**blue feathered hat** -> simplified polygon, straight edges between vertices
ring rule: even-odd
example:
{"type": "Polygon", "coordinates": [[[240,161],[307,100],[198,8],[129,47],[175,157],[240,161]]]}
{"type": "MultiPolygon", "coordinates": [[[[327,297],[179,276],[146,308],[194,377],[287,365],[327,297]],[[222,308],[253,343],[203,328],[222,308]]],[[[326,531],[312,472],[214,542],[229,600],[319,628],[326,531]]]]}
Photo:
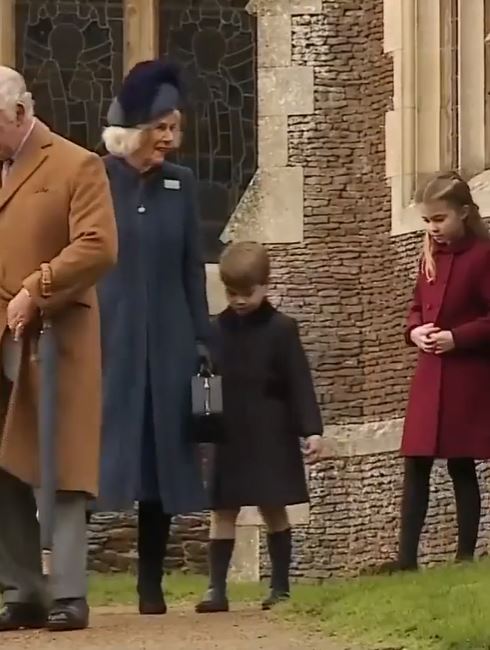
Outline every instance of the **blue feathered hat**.
{"type": "Polygon", "coordinates": [[[119,93],[112,102],[108,112],[107,119],[108,125],[129,128],[149,123],[177,109],[182,108],[184,94],[179,67],[172,63],[165,63],[159,60],[150,60],[137,63],[130,71],[124,79],[119,93]]]}

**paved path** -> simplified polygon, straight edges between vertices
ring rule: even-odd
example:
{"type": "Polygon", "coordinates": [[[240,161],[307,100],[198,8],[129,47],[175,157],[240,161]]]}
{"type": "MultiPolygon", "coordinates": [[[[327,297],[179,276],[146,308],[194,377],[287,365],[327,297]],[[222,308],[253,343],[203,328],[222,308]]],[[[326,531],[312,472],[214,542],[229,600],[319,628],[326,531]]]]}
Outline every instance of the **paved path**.
{"type": "Polygon", "coordinates": [[[281,625],[272,617],[250,609],[246,609],[223,615],[198,616],[187,611],[174,611],[163,617],[142,617],[134,614],[134,610],[126,608],[109,608],[95,610],[92,615],[92,627],[87,631],[52,635],[47,632],[28,632],[0,635],[0,647],[10,650],[103,650],[340,650],[323,636],[308,635],[304,631],[281,625]]]}

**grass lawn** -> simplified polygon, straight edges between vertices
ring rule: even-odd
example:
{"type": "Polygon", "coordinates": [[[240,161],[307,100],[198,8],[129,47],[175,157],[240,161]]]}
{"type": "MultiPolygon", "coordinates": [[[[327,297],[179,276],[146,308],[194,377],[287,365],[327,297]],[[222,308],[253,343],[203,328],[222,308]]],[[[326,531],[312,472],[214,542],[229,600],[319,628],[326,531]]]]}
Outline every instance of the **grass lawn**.
{"type": "MultiPolygon", "coordinates": [[[[490,561],[483,561],[473,565],[433,569],[416,574],[332,581],[322,586],[296,586],[291,604],[279,610],[278,615],[295,623],[307,625],[343,639],[362,642],[363,650],[386,648],[393,650],[490,650],[490,561]]],[[[116,576],[109,578],[95,577],[92,581],[92,604],[135,604],[134,578],[127,576],[116,576]]],[[[206,581],[201,578],[175,575],[169,578],[166,586],[170,601],[193,604],[206,586],[206,581]]],[[[237,602],[259,601],[264,591],[264,587],[255,585],[232,585],[231,598],[237,602]]]]}

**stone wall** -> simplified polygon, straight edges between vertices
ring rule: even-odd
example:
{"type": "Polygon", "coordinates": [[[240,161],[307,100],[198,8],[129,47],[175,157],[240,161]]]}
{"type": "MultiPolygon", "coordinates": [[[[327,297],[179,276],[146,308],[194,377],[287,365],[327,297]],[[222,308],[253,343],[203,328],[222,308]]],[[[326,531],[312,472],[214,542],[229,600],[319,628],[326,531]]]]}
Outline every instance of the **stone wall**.
{"type": "MultiPolygon", "coordinates": [[[[91,522],[89,536],[89,565],[91,570],[105,573],[110,572],[132,572],[136,569],[137,555],[136,547],[137,531],[137,517],[135,513],[106,513],[94,515],[91,522]]],[[[166,571],[178,571],[207,574],[207,555],[208,521],[207,516],[198,514],[188,516],[176,517],[172,525],[171,535],[166,562],[166,571]]]]}
{"type": "MultiPolygon", "coordinates": [[[[402,477],[402,462],[395,453],[336,460],[325,463],[324,468],[313,476],[311,482],[312,505],[309,525],[296,527],[294,537],[293,574],[298,580],[317,581],[336,575],[356,575],[374,570],[386,561],[396,558],[398,534],[398,518],[402,477]]],[[[433,565],[450,560],[455,555],[457,531],[453,493],[444,463],[438,462],[434,468],[429,511],[421,542],[420,559],[422,565],[433,565]]],[[[478,556],[486,555],[490,528],[489,495],[487,491],[482,500],[483,514],[477,551],[478,556]]],[[[269,575],[268,557],[263,542],[261,556],[262,576],[269,575]]],[[[490,472],[487,464],[479,467],[481,485],[488,483],[490,472]]]]}

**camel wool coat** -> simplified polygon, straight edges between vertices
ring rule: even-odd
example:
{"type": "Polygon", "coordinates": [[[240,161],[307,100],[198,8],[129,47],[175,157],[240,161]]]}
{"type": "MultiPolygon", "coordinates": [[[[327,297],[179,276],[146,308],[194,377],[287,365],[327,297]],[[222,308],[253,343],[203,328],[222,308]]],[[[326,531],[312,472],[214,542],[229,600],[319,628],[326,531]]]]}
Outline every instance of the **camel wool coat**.
{"type": "MultiPolygon", "coordinates": [[[[112,201],[103,163],[99,157],[53,133],[38,120],[15,160],[5,183],[0,189],[0,337],[6,333],[8,302],[25,286],[40,309],[51,318],[58,347],[58,405],[57,452],[58,490],[81,491],[93,495],[97,494],[101,417],[100,325],[95,283],[117,260],[117,237],[112,201]]],[[[37,413],[38,403],[38,364],[36,352],[40,328],[40,316],[24,332],[20,369],[11,389],[3,376],[0,388],[0,467],[32,486],[39,485],[37,413]]]]}

